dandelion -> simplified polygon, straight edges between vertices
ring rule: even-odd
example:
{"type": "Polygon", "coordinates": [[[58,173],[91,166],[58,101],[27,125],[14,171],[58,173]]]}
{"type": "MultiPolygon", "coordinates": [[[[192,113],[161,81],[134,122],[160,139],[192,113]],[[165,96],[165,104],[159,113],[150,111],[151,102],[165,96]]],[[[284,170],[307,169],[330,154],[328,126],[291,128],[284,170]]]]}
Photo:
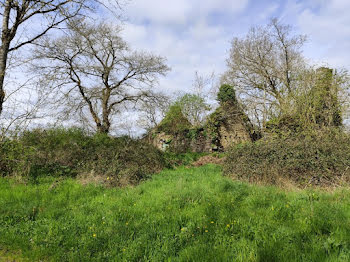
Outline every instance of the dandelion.
{"type": "Polygon", "coordinates": [[[95,234],[94,232],[93,237],[96,238],[97,236],[96,232],[95,234]]]}
{"type": "Polygon", "coordinates": [[[205,230],[205,232],[208,232],[208,230],[205,230]]]}
{"type": "Polygon", "coordinates": [[[225,226],[229,228],[230,226],[230,224],[228,224],[225,226]]]}
{"type": "Polygon", "coordinates": [[[110,180],[110,177],[107,177],[107,180],[110,180]]]}
{"type": "Polygon", "coordinates": [[[211,224],[214,224],[214,221],[211,221],[211,224]]]}
{"type": "Polygon", "coordinates": [[[126,226],[128,226],[128,224],[130,223],[126,222],[126,226]]]}

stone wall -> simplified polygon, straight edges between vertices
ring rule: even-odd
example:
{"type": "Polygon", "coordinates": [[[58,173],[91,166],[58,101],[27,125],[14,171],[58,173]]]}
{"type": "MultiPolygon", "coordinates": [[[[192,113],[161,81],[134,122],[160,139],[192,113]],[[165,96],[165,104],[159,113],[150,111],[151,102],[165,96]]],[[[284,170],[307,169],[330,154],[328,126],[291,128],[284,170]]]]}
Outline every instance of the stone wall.
{"type": "Polygon", "coordinates": [[[206,152],[212,152],[213,145],[211,139],[205,135],[206,134],[202,131],[197,134],[196,137],[190,137],[190,131],[185,131],[182,133],[170,135],[163,132],[156,132],[156,131],[152,133],[152,138],[149,138],[149,142],[159,149],[163,151],[167,151],[167,150],[178,153],[193,152],[199,152],[197,153],[206,152]]]}
{"type": "Polygon", "coordinates": [[[178,153],[191,152],[211,152],[224,151],[233,145],[251,141],[253,140],[253,129],[248,118],[239,107],[237,104],[224,104],[215,111],[209,118],[208,122],[203,128],[197,129],[190,129],[179,132],[168,134],[155,128],[148,136],[149,142],[151,143],[159,149],[163,151],[169,150],[169,151],[178,153]]]}

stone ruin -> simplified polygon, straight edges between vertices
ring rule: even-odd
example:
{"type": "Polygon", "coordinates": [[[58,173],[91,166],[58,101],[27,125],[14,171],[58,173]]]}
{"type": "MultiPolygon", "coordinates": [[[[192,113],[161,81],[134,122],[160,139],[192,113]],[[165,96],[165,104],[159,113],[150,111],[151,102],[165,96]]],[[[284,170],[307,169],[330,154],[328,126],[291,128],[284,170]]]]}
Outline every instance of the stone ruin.
{"type": "MultiPolygon", "coordinates": [[[[179,153],[190,152],[196,152],[200,153],[205,152],[209,153],[214,152],[225,152],[230,146],[246,142],[250,142],[255,140],[258,138],[249,119],[241,108],[240,104],[236,101],[232,102],[221,103],[220,107],[216,109],[216,111],[209,116],[204,126],[199,128],[189,127],[187,125],[181,130],[170,131],[162,129],[162,123],[150,132],[147,136],[148,141],[161,150],[179,153]]],[[[170,120],[175,122],[170,124],[176,125],[179,122],[187,121],[183,115],[180,113],[179,118],[170,120]]]]}

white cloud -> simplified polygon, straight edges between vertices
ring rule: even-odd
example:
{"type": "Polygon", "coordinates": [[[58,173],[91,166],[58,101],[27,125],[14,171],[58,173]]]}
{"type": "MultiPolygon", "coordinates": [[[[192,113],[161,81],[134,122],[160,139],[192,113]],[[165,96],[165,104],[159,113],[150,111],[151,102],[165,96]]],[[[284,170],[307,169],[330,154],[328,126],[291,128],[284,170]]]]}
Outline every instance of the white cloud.
{"type": "Polygon", "coordinates": [[[190,11],[191,6],[189,1],[185,0],[170,1],[158,0],[133,0],[127,7],[127,14],[132,21],[139,22],[146,22],[167,24],[171,23],[178,24],[185,24],[188,12],[190,11]]]}
{"type": "Polygon", "coordinates": [[[129,42],[134,43],[139,43],[144,39],[147,37],[147,29],[145,26],[134,24],[128,23],[124,25],[122,33],[126,40],[127,39],[129,42]]]}
{"type": "Polygon", "coordinates": [[[234,0],[230,1],[224,0],[178,0],[174,1],[154,0],[134,0],[126,6],[127,15],[130,19],[130,20],[138,23],[146,22],[165,25],[186,26],[188,22],[207,17],[210,13],[219,12],[217,13],[235,14],[244,10],[250,0],[234,0]]]}
{"type": "Polygon", "coordinates": [[[222,73],[225,67],[225,60],[226,52],[229,47],[229,40],[234,36],[224,28],[232,26],[228,24],[223,25],[216,23],[215,16],[234,18],[242,14],[249,2],[248,0],[235,0],[231,1],[225,0],[194,0],[190,1],[186,0],[171,1],[151,0],[133,0],[126,8],[128,20],[125,25],[124,36],[131,46],[138,49],[145,49],[168,58],[168,63],[172,70],[165,79],[161,79],[160,86],[170,91],[190,91],[195,71],[198,71],[203,74],[209,74],[213,72],[222,73]]]}
{"type": "Polygon", "coordinates": [[[122,35],[130,44],[132,48],[139,50],[146,50],[167,57],[168,65],[173,69],[165,78],[161,78],[159,88],[169,92],[181,91],[186,92],[190,91],[195,71],[209,75],[214,71],[217,75],[223,73],[225,69],[225,62],[232,37],[244,35],[252,25],[268,23],[269,17],[276,16],[284,23],[295,25],[297,32],[309,35],[310,40],[305,49],[305,54],[314,61],[328,62],[332,66],[350,68],[350,18],[348,14],[350,10],[350,0],[265,0],[259,1],[239,0],[132,0],[124,8],[126,19],[122,35]]]}
{"type": "Polygon", "coordinates": [[[348,51],[350,46],[350,17],[348,14],[350,10],[350,1],[346,0],[333,0],[329,1],[319,1],[315,7],[315,1],[310,1],[310,3],[303,5],[300,13],[297,17],[297,22],[301,31],[309,36],[310,40],[307,55],[318,61],[329,63],[330,66],[337,67],[345,67],[350,68],[350,55],[348,51]]]}

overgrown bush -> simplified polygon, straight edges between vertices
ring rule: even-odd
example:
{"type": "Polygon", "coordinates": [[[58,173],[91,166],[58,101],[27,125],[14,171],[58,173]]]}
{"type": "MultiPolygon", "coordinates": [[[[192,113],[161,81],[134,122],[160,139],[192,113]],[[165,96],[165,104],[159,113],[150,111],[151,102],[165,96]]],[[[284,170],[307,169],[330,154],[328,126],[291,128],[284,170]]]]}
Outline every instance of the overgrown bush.
{"type": "Polygon", "coordinates": [[[150,175],[163,169],[166,164],[164,155],[154,147],[146,143],[126,137],[116,138],[109,137],[103,134],[98,134],[93,136],[89,136],[79,129],[62,129],[42,130],[38,129],[33,131],[23,133],[21,136],[15,139],[3,141],[0,146],[0,174],[3,176],[12,176],[16,175],[26,177],[34,180],[38,177],[43,175],[66,176],[75,176],[79,174],[91,174],[95,176],[100,176],[109,177],[114,184],[124,183],[130,183],[135,184],[150,175]]]}
{"type": "Polygon", "coordinates": [[[297,136],[280,136],[262,139],[254,143],[249,143],[240,145],[229,150],[226,161],[224,165],[224,171],[225,175],[253,182],[260,182],[272,184],[277,184],[285,182],[291,182],[299,186],[316,185],[334,185],[342,181],[349,181],[350,177],[350,135],[344,133],[336,130],[330,130],[306,135],[301,134],[297,136]]]}
{"type": "Polygon", "coordinates": [[[161,122],[158,127],[157,126],[158,131],[162,131],[167,133],[170,134],[175,134],[182,133],[190,129],[192,126],[188,119],[183,115],[181,107],[178,105],[175,105],[171,106],[165,117],[161,122]]]}
{"type": "Polygon", "coordinates": [[[185,165],[186,166],[191,164],[196,161],[200,158],[206,155],[208,155],[208,153],[200,153],[192,152],[184,153],[180,153],[166,152],[165,155],[165,157],[167,164],[168,167],[174,167],[181,166],[185,165]]]}
{"type": "Polygon", "coordinates": [[[237,100],[234,88],[231,86],[227,84],[222,84],[224,85],[221,85],[217,96],[217,100],[221,103],[219,104],[230,103],[237,103],[237,100]]]}

